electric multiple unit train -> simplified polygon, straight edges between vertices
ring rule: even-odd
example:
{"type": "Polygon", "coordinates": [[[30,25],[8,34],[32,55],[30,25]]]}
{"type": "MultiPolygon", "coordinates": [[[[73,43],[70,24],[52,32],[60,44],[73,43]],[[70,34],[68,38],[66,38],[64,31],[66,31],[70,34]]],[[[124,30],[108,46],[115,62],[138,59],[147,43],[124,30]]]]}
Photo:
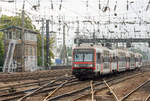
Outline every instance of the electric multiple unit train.
{"type": "Polygon", "coordinates": [[[115,72],[119,72],[133,69],[138,68],[140,68],[142,64],[142,55],[138,53],[134,53],[130,51],[120,49],[116,49],[112,50],[102,46],[98,45],[81,45],[73,49],[73,56],[72,61],[73,59],[72,66],[72,74],[76,76],[76,77],[80,79],[83,78],[92,78],[96,76],[113,73],[115,72]]]}

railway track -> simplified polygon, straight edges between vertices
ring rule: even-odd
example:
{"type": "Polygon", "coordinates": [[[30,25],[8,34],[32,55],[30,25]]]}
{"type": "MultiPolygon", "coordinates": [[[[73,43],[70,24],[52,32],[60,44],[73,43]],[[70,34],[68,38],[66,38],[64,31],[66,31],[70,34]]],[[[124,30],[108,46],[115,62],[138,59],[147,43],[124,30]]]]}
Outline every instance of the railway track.
{"type": "MultiPolygon", "coordinates": [[[[81,95],[91,94],[90,91],[91,85],[91,81],[86,81],[88,82],[83,88],[82,86],[78,87],[77,88],[73,90],[71,88],[71,91],[67,92],[63,92],[62,94],[54,95],[56,96],[52,96],[48,99],[43,101],[66,101],[66,99],[69,101],[76,101],[77,96],[81,96],[77,99],[79,99],[84,96],[81,95]]],[[[96,80],[98,81],[93,81],[93,86],[100,86],[104,85],[103,81],[101,80],[96,80]]],[[[138,75],[143,75],[140,73],[135,75],[130,76],[127,78],[122,79],[122,81],[126,79],[131,78],[138,75]]],[[[108,82],[112,82],[116,80],[117,79],[120,77],[117,77],[112,79],[109,78],[108,82]]],[[[122,77],[120,74],[121,78],[120,76],[121,79],[122,77]]]]}
{"type": "Polygon", "coordinates": [[[2,74],[4,73],[0,74],[0,79],[1,77],[0,82],[10,82],[14,81],[27,80],[36,80],[40,78],[46,78],[51,77],[62,76],[66,74],[71,75],[71,69],[63,69],[59,70],[51,70],[43,71],[29,72],[18,73],[14,73],[2,74]]]}
{"type": "MultiPolygon", "coordinates": [[[[49,90],[49,93],[46,94],[46,96],[40,96],[42,97],[37,99],[39,100],[42,101],[40,100],[47,101],[51,101],[51,98],[56,97],[56,96],[61,94],[64,93],[68,92],[68,90],[72,90],[70,88],[74,86],[76,86],[73,88],[76,88],[78,86],[83,86],[81,87],[85,86],[86,83],[88,83],[88,81],[79,81],[75,79],[76,82],[75,83],[73,78],[73,80],[69,79],[70,80],[66,80],[59,85],[53,89],[49,90]]],[[[41,95],[37,95],[35,96],[39,96],[41,95]]],[[[31,99],[33,98],[31,97],[30,97],[31,99]]]]}
{"type": "Polygon", "coordinates": [[[52,90],[62,82],[65,80],[66,80],[70,77],[62,77],[58,78],[55,80],[46,81],[49,82],[44,84],[40,87],[34,87],[27,89],[19,91],[7,93],[8,94],[1,94],[0,97],[0,101],[4,101],[15,100],[26,95],[26,94],[30,94],[30,93],[34,92],[34,94],[41,93],[52,90]],[[44,90],[41,90],[42,89],[44,90]],[[40,90],[42,91],[39,91],[40,90]],[[40,92],[37,92],[38,91],[40,92]]]}
{"type": "MultiPolygon", "coordinates": [[[[93,81],[88,80],[84,81],[79,81],[76,79],[72,77],[66,77],[59,79],[55,80],[51,79],[44,82],[43,83],[41,87],[37,87],[24,90],[20,91],[17,91],[12,93],[0,95],[0,101],[8,101],[12,100],[25,101],[39,101],[39,99],[44,101],[66,101],[66,99],[69,101],[79,101],[77,100],[84,98],[82,97],[88,96],[92,94],[93,97],[92,98],[94,101],[95,92],[99,91],[100,90],[105,89],[107,88],[104,83],[102,79],[97,79],[93,81]],[[35,98],[38,96],[40,98],[35,98]]],[[[133,78],[139,75],[143,75],[143,72],[131,71],[133,72],[126,72],[118,74],[117,75],[119,76],[113,75],[113,76],[111,75],[107,77],[104,77],[104,78],[108,84],[114,85],[118,83],[128,79],[133,78]],[[135,74],[137,75],[132,75],[135,74]]],[[[36,85],[37,82],[35,82],[35,84],[36,85]]],[[[33,85],[34,85],[34,84],[30,84],[33,85]]],[[[25,86],[27,85],[22,85],[25,86]]],[[[146,72],[145,70],[144,72],[146,72]]],[[[148,95],[147,96],[148,98],[148,95]]]]}
{"type": "MultiPolygon", "coordinates": [[[[135,78],[138,78],[138,76],[141,77],[141,76],[144,77],[141,75],[145,75],[143,74],[138,74],[134,75],[122,78],[120,76],[120,78],[115,80],[115,79],[111,81],[107,80],[103,80],[105,81],[102,83],[106,85],[100,85],[102,86],[98,85],[97,87],[93,81],[93,87],[91,87],[95,90],[93,91],[92,89],[90,93],[90,91],[86,94],[85,94],[78,96],[79,97],[69,101],[84,101],[88,99],[88,100],[92,98],[92,100],[97,99],[96,101],[101,101],[105,100],[114,101],[131,101],[136,99],[132,99],[131,100],[132,96],[134,97],[132,98],[136,97],[134,96],[135,95],[131,95],[135,93],[141,89],[147,84],[150,84],[149,81],[150,83],[150,79],[148,79],[143,82],[136,87],[137,88],[132,89],[128,89],[128,94],[126,91],[126,94],[123,94],[125,95],[120,97],[119,95],[121,95],[115,92],[119,92],[118,91],[111,88],[110,86],[114,86],[127,80],[135,78]],[[100,92],[102,93],[98,95],[97,93],[100,92]],[[109,89],[109,91],[105,91],[108,89],[109,89]],[[106,94],[102,94],[104,93],[104,90],[106,94]],[[128,99],[129,95],[130,97],[130,99],[128,99]],[[108,98],[102,98],[105,97],[105,96],[108,98]],[[106,96],[106,95],[107,95],[109,96],[106,96]],[[94,93],[91,93],[92,92],[94,93]]],[[[150,97],[149,93],[143,97],[145,97],[144,99],[146,100],[137,100],[140,101],[148,101],[150,97]]],[[[145,91],[145,90],[146,89],[142,90],[145,91]]],[[[120,87],[119,89],[121,89],[120,87]]]]}
{"type": "MultiPolygon", "coordinates": [[[[132,99],[135,99],[133,98],[131,97],[135,97],[134,94],[141,91],[139,90],[144,88],[144,86],[147,86],[145,85],[149,83],[150,85],[149,81],[150,83],[150,79],[149,79],[147,80],[143,83],[139,85],[139,86],[132,90],[118,101],[123,101],[128,100],[129,96],[131,100],[132,99]]],[[[149,97],[149,94],[148,97],[146,97],[144,101],[148,101],[149,97]]]]}
{"type": "Polygon", "coordinates": [[[5,86],[1,86],[0,89],[0,95],[1,93],[10,92],[14,92],[12,91],[16,92],[19,88],[22,88],[34,86],[40,86],[46,83],[51,80],[55,80],[51,78],[52,79],[50,79],[36,80],[35,82],[35,80],[30,82],[22,83],[9,85],[5,86]]]}
{"type": "MultiPolygon", "coordinates": [[[[143,75],[140,73],[138,73],[138,74],[126,76],[127,77],[122,78],[122,75],[121,77],[117,77],[112,79],[107,79],[106,82],[110,83],[112,85],[116,84],[123,81],[128,79],[133,78],[139,75],[143,75]]],[[[102,90],[107,89],[107,86],[104,85],[106,84],[102,81],[98,83],[97,82],[93,82],[93,85],[92,83],[94,91],[92,91],[93,92],[95,93],[93,95],[94,97],[96,92],[97,94],[97,92],[102,90]]],[[[85,100],[80,100],[88,97],[91,95],[91,91],[90,91],[90,90],[86,93],[82,93],[84,94],[80,95],[76,98],[71,100],[72,101],[79,101],[77,100],[81,101],[79,100],[83,101],[85,100]]]]}

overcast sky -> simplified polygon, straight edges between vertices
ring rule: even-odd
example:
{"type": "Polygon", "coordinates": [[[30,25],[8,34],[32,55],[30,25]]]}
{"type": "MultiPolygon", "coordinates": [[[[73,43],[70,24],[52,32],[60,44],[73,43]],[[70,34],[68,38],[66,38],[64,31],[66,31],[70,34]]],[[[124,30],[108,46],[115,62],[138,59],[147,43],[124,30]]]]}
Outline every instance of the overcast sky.
{"type": "MultiPolygon", "coordinates": [[[[108,9],[106,13],[102,12],[102,10],[99,10],[99,1],[102,9],[107,5],[107,2],[108,0],[62,0],[62,9],[60,11],[59,9],[61,2],[61,0],[44,0],[40,0],[40,6],[39,10],[35,11],[32,7],[32,6],[37,4],[38,2],[38,0],[25,0],[26,1],[25,6],[25,8],[28,13],[32,13],[32,16],[36,14],[37,17],[37,14],[41,16],[47,17],[52,15],[57,16],[62,15],[67,17],[67,16],[71,17],[70,16],[76,17],[77,16],[81,17],[86,16],[98,16],[100,15],[106,17],[107,14],[107,16],[110,14],[114,14],[114,12],[115,12],[119,15],[117,16],[123,16],[127,15],[130,17],[136,16],[140,16],[139,12],[141,11],[143,13],[149,14],[149,11],[145,12],[145,10],[147,6],[149,0],[128,0],[129,1],[128,6],[129,4],[129,9],[127,12],[127,0],[110,0],[109,1],[108,5],[110,9],[110,13],[108,9]],[[53,2],[53,11],[51,8],[51,1],[53,2]],[[116,11],[113,10],[116,4],[116,11]],[[88,3],[86,2],[88,1],[88,3]],[[88,5],[88,8],[87,6],[88,5]]],[[[7,10],[9,10],[7,13],[12,13],[16,11],[17,8],[17,11],[22,8],[22,2],[23,0],[16,0],[16,3],[8,3],[0,1],[0,5],[3,9],[3,13],[6,13],[6,11],[7,10]],[[16,4],[16,8],[15,6],[16,4]]]]}
{"type": "MultiPolygon", "coordinates": [[[[90,19],[97,21],[105,22],[106,21],[117,21],[115,22],[123,21],[124,18],[127,21],[135,21],[138,23],[146,21],[150,21],[150,7],[146,12],[146,8],[149,0],[128,0],[128,11],[127,8],[127,0],[108,0],[97,0],[62,0],[62,6],[61,10],[59,9],[61,4],[61,0],[44,0],[40,0],[40,7],[36,10],[34,10],[32,6],[38,4],[38,0],[25,0],[25,10],[30,17],[32,18],[33,22],[37,27],[41,26],[41,24],[35,23],[35,20],[38,20],[42,18],[47,18],[51,19],[52,14],[53,15],[55,21],[58,21],[58,18],[64,16],[66,21],[76,21],[78,17],[78,19],[83,21],[85,19],[90,17],[90,19]],[[105,12],[101,11],[107,6],[109,9],[105,12]],[[51,1],[53,2],[53,11],[51,8],[51,1]],[[99,1],[100,1],[101,9],[99,9],[99,1]],[[113,16],[116,12],[117,16],[113,16]],[[114,9],[116,5],[116,10],[114,10],[114,9]]],[[[114,28],[114,24],[112,25],[107,25],[101,26],[101,29],[105,29],[106,30],[101,30],[101,33],[105,34],[109,31],[117,31],[117,33],[113,34],[115,38],[121,31],[125,33],[125,29],[133,33],[133,30],[141,30],[145,31],[146,30],[150,30],[149,25],[136,25],[136,27],[132,25],[130,25],[124,26],[120,25],[116,28],[114,28]]],[[[2,13],[1,11],[0,15],[5,14],[9,15],[13,15],[17,14],[14,12],[20,12],[19,10],[23,9],[22,8],[23,0],[16,0],[16,3],[11,3],[3,2],[0,0],[0,6],[2,9],[2,13]]],[[[126,34],[122,34],[123,37],[129,37],[127,36],[133,37],[136,35],[134,34],[127,35],[129,34],[127,32],[126,34]]],[[[112,35],[110,32],[107,37],[111,37],[112,35]]],[[[87,25],[82,25],[82,26],[87,28],[89,26],[87,25]]],[[[73,24],[70,26],[75,27],[76,25],[77,24],[73,24]]],[[[97,28],[96,24],[94,27],[97,28]]],[[[85,31],[84,27],[82,30],[85,31]]],[[[91,28],[91,24],[89,27],[91,28]]],[[[101,36],[102,38],[102,34],[100,34],[101,36]]]]}

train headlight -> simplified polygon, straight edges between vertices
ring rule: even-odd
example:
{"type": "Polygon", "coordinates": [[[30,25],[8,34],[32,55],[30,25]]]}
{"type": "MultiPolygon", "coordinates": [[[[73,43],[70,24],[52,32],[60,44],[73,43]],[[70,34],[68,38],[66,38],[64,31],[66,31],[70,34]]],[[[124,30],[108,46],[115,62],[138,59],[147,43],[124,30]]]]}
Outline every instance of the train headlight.
{"type": "Polygon", "coordinates": [[[93,67],[93,64],[89,64],[88,67],[93,67]]]}
{"type": "Polygon", "coordinates": [[[79,67],[79,64],[74,64],[74,67],[79,67]]]}
{"type": "Polygon", "coordinates": [[[93,67],[93,64],[74,64],[74,67],[93,67]]]}

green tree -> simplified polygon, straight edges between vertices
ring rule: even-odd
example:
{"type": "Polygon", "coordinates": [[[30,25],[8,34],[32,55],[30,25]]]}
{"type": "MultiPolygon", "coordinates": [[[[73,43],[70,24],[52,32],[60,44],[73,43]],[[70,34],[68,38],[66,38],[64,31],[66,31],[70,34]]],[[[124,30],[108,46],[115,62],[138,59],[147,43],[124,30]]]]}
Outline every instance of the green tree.
{"type": "Polygon", "coordinates": [[[3,66],[4,60],[4,48],[3,39],[3,35],[0,31],[0,66],[3,66]]]}
{"type": "MultiPolygon", "coordinates": [[[[38,38],[38,47],[37,45],[38,49],[37,53],[38,59],[38,65],[41,66],[42,66],[42,56],[41,58],[42,54],[42,51],[41,53],[42,47],[41,48],[42,42],[42,38],[40,33],[37,38],[38,38]]],[[[54,57],[54,55],[52,51],[52,50],[54,46],[53,42],[54,44],[54,38],[50,38],[50,52],[49,52],[51,59],[55,58],[54,57]]],[[[44,58],[45,56],[44,60],[45,60],[44,62],[46,67],[46,39],[45,37],[44,40],[44,58]]],[[[52,64],[52,61],[51,62],[50,64],[52,64]]]]}
{"type": "MultiPolygon", "coordinates": [[[[21,28],[22,24],[21,14],[17,15],[19,16],[12,16],[2,15],[0,19],[0,28],[6,28],[10,26],[20,26],[21,28]]],[[[25,21],[24,19],[25,23],[24,21],[24,27],[28,29],[34,30],[37,28],[32,24],[32,20],[28,17],[30,16],[25,15],[25,21]]]]}
{"type": "Polygon", "coordinates": [[[67,52],[68,56],[72,56],[72,47],[67,47],[67,52]]]}
{"type": "MultiPolygon", "coordinates": [[[[21,14],[20,14],[16,16],[12,16],[2,15],[0,19],[0,29],[6,28],[10,26],[19,26],[21,27],[22,25],[21,14]]],[[[31,30],[35,30],[38,32],[40,31],[36,30],[36,28],[32,23],[32,19],[31,21],[30,17],[25,14],[25,20],[24,27],[31,30]]],[[[2,39],[3,39],[3,33],[0,33],[0,65],[3,65],[4,59],[4,47],[2,39]]],[[[39,34],[37,38],[38,38],[37,43],[37,49],[38,61],[38,65],[41,65],[42,62],[41,57],[41,35],[39,34]]],[[[50,53],[50,54],[53,59],[54,56],[52,52],[51,50],[50,53]]],[[[53,39],[50,39],[50,40],[51,45],[54,41],[53,39]]],[[[50,48],[52,48],[51,46],[50,48]]]]}
{"type": "MultiPolygon", "coordinates": [[[[16,16],[12,16],[2,15],[0,19],[0,29],[6,28],[10,26],[22,26],[21,19],[21,14],[20,14],[16,16]]],[[[4,45],[3,41],[4,37],[2,36],[4,36],[2,32],[0,32],[0,66],[3,66],[4,60],[4,45]]],[[[25,15],[25,25],[24,23],[25,28],[27,28],[33,30],[35,29],[35,27],[32,23],[32,20],[28,17],[30,16],[25,15]]]]}

